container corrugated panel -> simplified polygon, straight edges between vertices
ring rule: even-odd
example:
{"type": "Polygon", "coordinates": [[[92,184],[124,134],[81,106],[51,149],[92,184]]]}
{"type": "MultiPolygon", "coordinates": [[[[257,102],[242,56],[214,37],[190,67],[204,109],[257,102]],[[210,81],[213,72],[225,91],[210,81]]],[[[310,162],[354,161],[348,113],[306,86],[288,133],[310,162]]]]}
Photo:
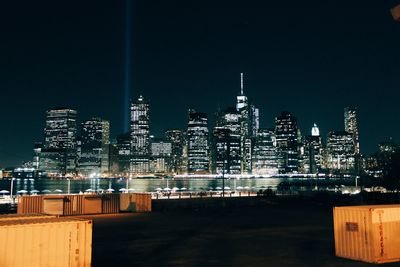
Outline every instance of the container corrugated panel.
{"type": "Polygon", "coordinates": [[[55,218],[55,216],[48,215],[44,214],[9,214],[5,215],[1,215],[0,217],[0,221],[15,220],[20,220],[22,219],[27,220],[31,219],[48,218],[55,218]]]}
{"type": "Polygon", "coordinates": [[[94,196],[86,196],[84,197],[83,208],[83,213],[81,214],[101,214],[102,212],[102,197],[97,195],[92,195],[94,196]]]}
{"type": "Polygon", "coordinates": [[[23,196],[18,198],[18,203],[17,212],[18,214],[37,213],[43,213],[43,196],[23,196]]]}
{"type": "Polygon", "coordinates": [[[119,213],[120,203],[120,198],[119,194],[106,194],[102,196],[102,213],[105,214],[115,213],[119,213]]]}
{"type": "Polygon", "coordinates": [[[89,220],[85,220],[61,218],[42,218],[33,220],[0,221],[0,267],[7,267],[23,266],[38,267],[47,266],[58,267],[91,267],[92,239],[92,222],[89,220]]]}
{"type": "Polygon", "coordinates": [[[129,206],[131,202],[131,200],[132,194],[128,193],[128,194],[125,193],[121,193],[120,196],[120,211],[127,211],[129,210],[129,206]]]}
{"type": "Polygon", "coordinates": [[[69,215],[80,215],[84,214],[83,211],[83,209],[84,195],[67,195],[65,200],[64,203],[64,215],[68,216],[69,215]]]}
{"type": "Polygon", "coordinates": [[[400,205],[375,205],[371,206],[334,207],[334,225],[335,245],[336,255],[340,257],[363,261],[373,263],[382,263],[400,261],[400,205]]]}
{"type": "Polygon", "coordinates": [[[138,195],[138,193],[121,193],[123,194],[119,194],[120,198],[120,210],[123,211],[136,211],[136,195],[138,195]]]}
{"type": "Polygon", "coordinates": [[[147,193],[137,193],[136,195],[135,193],[136,211],[137,212],[151,212],[152,206],[152,199],[151,194],[147,193]]]}

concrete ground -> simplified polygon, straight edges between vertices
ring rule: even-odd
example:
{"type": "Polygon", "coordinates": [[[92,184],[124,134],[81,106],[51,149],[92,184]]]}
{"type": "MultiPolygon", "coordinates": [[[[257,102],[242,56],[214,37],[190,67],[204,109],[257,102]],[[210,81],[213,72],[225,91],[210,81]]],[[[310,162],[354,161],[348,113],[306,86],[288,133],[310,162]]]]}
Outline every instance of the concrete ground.
{"type": "MultiPolygon", "coordinates": [[[[266,202],[259,206],[207,209],[128,214],[84,216],[94,221],[92,267],[109,266],[264,266],[268,267],[281,266],[352,266],[357,267],[374,265],[335,257],[333,233],[332,208],[328,206],[306,203],[299,204],[295,202],[281,203],[266,202]]],[[[386,266],[400,266],[397,262],[386,266]]]]}

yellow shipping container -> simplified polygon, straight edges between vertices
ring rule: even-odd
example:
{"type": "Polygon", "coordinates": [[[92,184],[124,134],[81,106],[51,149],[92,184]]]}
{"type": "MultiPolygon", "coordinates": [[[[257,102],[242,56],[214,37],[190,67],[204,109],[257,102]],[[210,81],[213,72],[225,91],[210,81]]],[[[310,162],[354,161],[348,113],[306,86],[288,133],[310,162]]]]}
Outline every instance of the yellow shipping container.
{"type": "Polygon", "coordinates": [[[400,205],[374,205],[370,206],[360,206],[334,207],[333,211],[334,215],[334,231],[336,256],[356,260],[372,263],[383,263],[400,261],[400,205]]]}
{"type": "Polygon", "coordinates": [[[5,215],[1,215],[0,217],[0,221],[4,221],[19,220],[39,219],[42,218],[55,218],[55,216],[48,215],[44,214],[9,214],[5,215]]]}
{"type": "Polygon", "coordinates": [[[65,218],[39,218],[37,219],[28,219],[8,220],[0,221],[0,267],[17,267],[21,266],[40,267],[46,266],[59,267],[91,267],[92,239],[92,221],[88,220],[65,218]]]}

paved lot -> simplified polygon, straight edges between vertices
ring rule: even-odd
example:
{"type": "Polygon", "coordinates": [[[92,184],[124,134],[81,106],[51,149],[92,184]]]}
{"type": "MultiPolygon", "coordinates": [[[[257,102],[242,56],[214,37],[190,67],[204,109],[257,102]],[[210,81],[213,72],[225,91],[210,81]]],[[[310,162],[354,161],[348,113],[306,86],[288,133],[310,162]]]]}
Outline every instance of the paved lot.
{"type": "MultiPolygon", "coordinates": [[[[93,253],[93,267],[110,266],[266,266],[270,267],[277,266],[375,266],[373,265],[334,257],[332,211],[331,207],[308,203],[303,204],[293,203],[264,203],[254,207],[239,207],[233,208],[156,212],[145,214],[129,214],[85,216],[94,220],[93,253]]],[[[400,264],[390,264],[384,266],[400,266],[400,264]]]]}

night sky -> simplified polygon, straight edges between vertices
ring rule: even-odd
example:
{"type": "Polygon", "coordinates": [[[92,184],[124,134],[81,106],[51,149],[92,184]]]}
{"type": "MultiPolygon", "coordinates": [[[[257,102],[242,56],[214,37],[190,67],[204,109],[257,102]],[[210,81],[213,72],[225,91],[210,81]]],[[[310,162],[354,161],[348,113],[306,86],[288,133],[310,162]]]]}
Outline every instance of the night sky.
{"type": "MultiPolygon", "coordinates": [[[[274,127],[274,118],[284,109],[294,113],[304,134],[308,134],[314,122],[318,124],[324,139],[329,130],[343,130],[343,109],[347,104],[359,107],[361,153],[374,153],[378,143],[392,137],[397,142],[400,138],[399,110],[400,46],[400,24],[392,20],[390,9],[400,1],[371,0],[251,1],[219,0],[190,1],[186,0],[143,0],[132,2],[130,61],[131,95],[136,97],[141,94],[151,102],[151,133],[160,137],[167,128],[185,128],[187,110],[189,106],[213,116],[218,107],[234,106],[240,87],[240,72],[245,72],[245,93],[260,109],[260,127],[274,127]]],[[[8,1],[0,6],[0,87],[1,91],[0,118],[0,168],[31,160],[33,143],[42,140],[46,109],[57,107],[70,107],[78,110],[79,121],[98,115],[111,121],[113,138],[124,131],[124,86],[126,59],[126,1],[98,1],[8,1]]]]}

